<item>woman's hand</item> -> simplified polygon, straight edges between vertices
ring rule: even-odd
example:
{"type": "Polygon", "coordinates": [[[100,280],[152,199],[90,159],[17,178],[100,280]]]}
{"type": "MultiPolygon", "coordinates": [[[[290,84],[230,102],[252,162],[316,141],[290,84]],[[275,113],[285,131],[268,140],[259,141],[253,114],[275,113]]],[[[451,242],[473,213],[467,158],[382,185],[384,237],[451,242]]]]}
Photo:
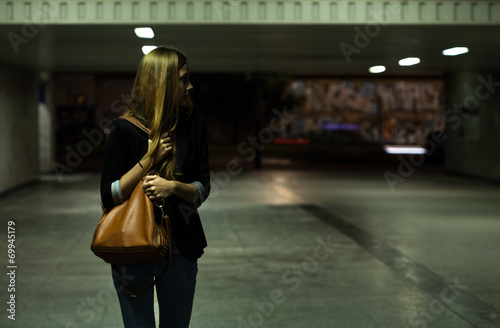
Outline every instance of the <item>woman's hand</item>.
{"type": "Polygon", "coordinates": [[[147,175],[144,180],[143,187],[145,194],[153,201],[163,199],[175,194],[176,190],[177,184],[176,182],[171,180],[167,180],[157,175],[147,175]]]}
{"type": "MultiPolygon", "coordinates": [[[[155,165],[163,159],[172,149],[172,143],[170,137],[168,137],[168,132],[164,132],[161,136],[158,150],[153,161],[153,165],[155,165]]],[[[152,140],[148,138],[148,154],[151,149],[152,145],[152,140]]]]}

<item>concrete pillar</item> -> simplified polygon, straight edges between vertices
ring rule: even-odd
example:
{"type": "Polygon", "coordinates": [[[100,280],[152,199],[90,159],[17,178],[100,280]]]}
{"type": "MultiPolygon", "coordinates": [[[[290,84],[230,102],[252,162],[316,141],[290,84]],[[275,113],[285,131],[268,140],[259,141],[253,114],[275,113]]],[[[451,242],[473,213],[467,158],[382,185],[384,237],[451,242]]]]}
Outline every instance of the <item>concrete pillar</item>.
{"type": "Polygon", "coordinates": [[[465,71],[450,74],[446,76],[445,81],[446,108],[445,112],[446,130],[447,139],[445,145],[445,167],[448,171],[473,176],[495,180],[500,180],[500,128],[500,74],[486,71],[465,71]]]}
{"type": "Polygon", "coordinates": [[[38,120],[37,93],[38,77],[34,72],[6,63],[0,62],[0,149],[1,153],[0,160],[0,194],[27,183],[38,180],[39,176],[38,133],[38,120]]]}

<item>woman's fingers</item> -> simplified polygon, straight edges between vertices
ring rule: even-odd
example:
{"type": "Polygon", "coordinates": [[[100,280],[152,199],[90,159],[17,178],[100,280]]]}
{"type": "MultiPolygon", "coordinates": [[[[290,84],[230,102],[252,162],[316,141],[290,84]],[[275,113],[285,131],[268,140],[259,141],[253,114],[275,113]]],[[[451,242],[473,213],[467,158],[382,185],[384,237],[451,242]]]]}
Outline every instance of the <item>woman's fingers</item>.
{"type": "Polygon", "coordinates": [[[172,149],[172,145],[171,140],[168,136],[168,138],[163,139],[161,145],[162,143],[163,149],[163,150],[165,153],[172,149]]]}
{"type": "MultiPolygon", "coordinates": [[[[159,148],[155,157],[154,164],[158,163],[161,159],[169,153],[173,148],[172,141],[170,137],[168,136],[169,134],[170,133],[166,132],[161,135],[160,140],[159,148]]],[[[148,150],[150,149],[152,144],[152,140],[150,138],[148,141],[148,150]]]]}
{"type": "Polygon", "coordinates": [[[155,188],[150,184],[146,182],[145,182],[143,186],[144,191],[146,195],[147,196],[151,199],[153,199],[155,196],[155,188]]]}
{"type": "Polygon", "coordinates": [[[146,175],[144,181],[144,185],[143,183],[144,188],[145,188],[150,186],[150,182],[153,180],[157,179],[157,175],[146,175]]]}

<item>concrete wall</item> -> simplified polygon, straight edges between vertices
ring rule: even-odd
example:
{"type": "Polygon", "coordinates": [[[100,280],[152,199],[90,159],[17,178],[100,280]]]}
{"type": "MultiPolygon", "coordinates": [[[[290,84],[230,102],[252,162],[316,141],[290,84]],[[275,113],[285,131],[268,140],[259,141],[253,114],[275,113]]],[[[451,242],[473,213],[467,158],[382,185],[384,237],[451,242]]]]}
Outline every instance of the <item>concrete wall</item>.
{"type": "Polygon", "coordinates": [[[456,73],[448,75],[445,80],[446,108],[445,116],[446,122],[446,134],[449,138],[445,143],[445,168],[451,172],[500,181],[500,74],[488,72],[473,72],[456,73]]]}
{"type": "Polygon", "coordinates": [[[38,104],[37,75],[33,72],[8,64],[0,62],[0,188],[0,194],[10,189],[38,179],[39,175],[38,136],[38,104]]]}

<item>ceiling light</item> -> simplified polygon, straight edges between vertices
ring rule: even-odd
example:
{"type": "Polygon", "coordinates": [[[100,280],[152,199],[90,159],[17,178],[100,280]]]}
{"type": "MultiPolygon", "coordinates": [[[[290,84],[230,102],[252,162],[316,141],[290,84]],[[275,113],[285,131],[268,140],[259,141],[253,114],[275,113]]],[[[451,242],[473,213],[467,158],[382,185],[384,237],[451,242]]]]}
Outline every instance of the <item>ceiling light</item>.
{"type": "Polygon", "coordinates": [[[143,51],[144,55],[148,54],[148,53],[158,47],[156,46],[143,46],[142,49],[142,53],[143,51]]]}
{"type": "Polygon", "coordinates": [[[369,72],[372,73],[381,73],[385,71],[386,69],[386,67],[382,65],[377,65],[379,66],[373,66],[369,68],[369,72]]]}
{"type": "Polygon", "coordinates": [[[467,47],[454,47],[442,51],[442,54],[445,56],[455,56],[467,53],[469,51],[467,47]]]}
{"type": "Polygon", "coordinates": [[[148,38],[150,39],[154,37],[154,33],[152,29],[149,27],[141,27],[139,28],[135,28],[134,31],[137,37],[142,38],[148,38]]]}
{"type": "Polygon", "coordinates": [[[410,66],[415,65],[419,63],[420,63],[420,59],[417,57],[409,57],[400,60],[399,63],[400,66],[410,66]]]}

